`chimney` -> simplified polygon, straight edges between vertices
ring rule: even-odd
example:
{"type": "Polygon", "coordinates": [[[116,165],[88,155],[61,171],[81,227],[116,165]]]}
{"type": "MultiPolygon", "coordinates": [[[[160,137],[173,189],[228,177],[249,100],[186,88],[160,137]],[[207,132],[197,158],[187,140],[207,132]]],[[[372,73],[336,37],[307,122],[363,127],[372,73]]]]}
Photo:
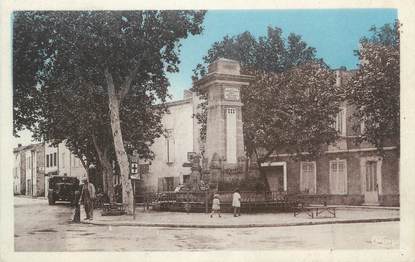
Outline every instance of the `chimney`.
{"type": "Polygon", "coordinates": [[[18,147],[21,147],[23,145],[20,143],[19,142],[18,147]]]}

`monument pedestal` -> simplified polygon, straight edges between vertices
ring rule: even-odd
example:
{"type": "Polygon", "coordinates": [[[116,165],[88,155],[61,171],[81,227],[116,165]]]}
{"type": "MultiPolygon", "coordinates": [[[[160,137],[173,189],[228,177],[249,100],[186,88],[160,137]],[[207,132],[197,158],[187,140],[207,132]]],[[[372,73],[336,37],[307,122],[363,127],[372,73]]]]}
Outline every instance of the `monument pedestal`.
{"type": "Polygon", "coordinates": [[[209,169],[221,169],[223,173],[225,170],[243,170],[245,166],[244,161],[245,157],[243,131],[242,112],[241,108],[242,106],[240,92],[241,88],[248,85],[254,77],[240,74],[240,66],[237,61],[220,58],[209,66],[208,74],[194,84],[200,88],[205,89],[208,95],[207,131],[205,156],[207,157],[209,169]]]}

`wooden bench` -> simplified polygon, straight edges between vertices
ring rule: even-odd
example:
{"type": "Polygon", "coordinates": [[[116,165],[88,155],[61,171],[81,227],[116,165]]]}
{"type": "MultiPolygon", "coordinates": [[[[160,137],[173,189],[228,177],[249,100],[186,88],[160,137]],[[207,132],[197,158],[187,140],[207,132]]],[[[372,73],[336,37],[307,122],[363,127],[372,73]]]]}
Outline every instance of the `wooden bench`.
{"type": "Polygon", "coordinates": [[[103,206],[102,216],[114,216],[121,215],[125,214],[125,208],[124,204],[120,203],[104,203],[103,206]]]}
{"type": "Polygon", "coordinates": [[[311,205],[307,206],[303,204],[305,203],[301,203],[295,208],[294,209],[294,214],[295,218],[298,214],[303,213],[305,213],[312,218],[316,217],[324,212],[326,212],[333,216],[335,219],[336,215],[336,208],[332,206],[322,205],[311,205]]]}

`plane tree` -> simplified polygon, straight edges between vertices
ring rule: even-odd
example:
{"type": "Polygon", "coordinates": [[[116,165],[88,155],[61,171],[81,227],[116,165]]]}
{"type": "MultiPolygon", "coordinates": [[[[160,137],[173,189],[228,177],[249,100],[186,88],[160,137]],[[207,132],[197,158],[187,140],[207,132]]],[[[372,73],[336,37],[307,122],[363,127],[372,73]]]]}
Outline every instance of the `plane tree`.
{"type": "MultiPolygon", "coordinates": [[[[30,18],[21,20],[28,29],[21,37],[31,36],[30,27],[36,27],[35,32],[43,37],[34,46],[41,65],[35,71],[37,80],[26,84],[36,90],[35,103],[36,112],[34,124],[26,123],[41,136],[49,139],[80,138],[70,144],[77,150],[94,148],[95,152],[90,158],[101,161],[103,155],[113,156],[119,167],[123,191],[123,201],[127,206],[128,213],[132,212],[133,199],[131,182],[129,178],[129,163],[126,146],[132,150],[136,150],[141,158],[152,158],[150,144],[164,132],[159,120],[166,109],[164,103],[168,97],[168,89],[169,83],[166,77],[166,72],[178,72],[180,41],[191,34],[200,34],[205,11],[104,11],[56,12],[36,12],[16,13],[16,17],[21,16],[30,18]]],[[[26,47],[20,47],[19,51],[24,51],[26,47]]],[[[14,63],[19,65],[26,60],[14,63]]],[[[15,44],[26,43],[16,41],[15,44]]],[[[27,97],[21,100],[26,101],[27,97]]]]}
{"type": "Polygon", "coordinates": [[[360,49],[355,52],[360,61],[359,66],[348,85],[347,92],[348,101],[355,107],[355,111],[353,115],[354,121],[354,129],[357,135],[357,142],[368,142],[374,145],[381,153],[384,146],[391,145],[400,146],[400,47],[399,22],[397,21],[393,24],[386,24],[379,28],[373,26],[370,30],[372,36],[364,37],[360,40],[360,49]]]}

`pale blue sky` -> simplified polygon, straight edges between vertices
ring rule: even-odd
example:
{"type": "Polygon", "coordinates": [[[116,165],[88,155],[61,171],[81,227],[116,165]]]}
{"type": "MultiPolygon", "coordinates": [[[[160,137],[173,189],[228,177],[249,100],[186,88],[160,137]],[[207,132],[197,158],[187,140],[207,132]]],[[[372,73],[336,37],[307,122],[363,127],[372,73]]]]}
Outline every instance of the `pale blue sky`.
{"type": "Polygon", "coordinates": [[[315,10],[272,10],[208,11],[204,23],[204,32],[200,35],[190,37],[182,41],[180,72],[169,76],[171,84],[170,91],[176,100],[182,98],[183,90],[191,87],[191,81],[192,71],[198,63],[202,62],[202,58],[215,41],[220,41],[226,35],[234,36],[247,30],[257,37],[266,34],[267,25],[281,27],[285,36],[292,32],[301,35],[306,42],[317,49],[317,56],[324,59],[333,69],[345,65],[348,69],[356,68],[357,60],[353,52],[358,46],[358,42],[361,37],[368,34],[368,30],[372,25],[381,26],[387,23],[393,23],[397,16],[397,9],[317,9],[315,10]]]}
{"type": "MultiPolygon", "coordinates": [[[[318,57],[323,58],[333,69],[345,65],[348,69],[355,68],[358,62],[352,51],[358,48],[358,42],[361,37],[368,34],[368,30],[372,25],[381,26],[387,23],[393,23],[397,16],[397,9],[340,9],[320,10],[255,10],[233,11],[208,11],[204,23],[204,32],[200,35],[190,37],[182,41],[182,45],[180,58],[181,62],[179,73],[168,75],[171,83],[170,91],[174,100],[182,99],[183,90],[191,87],[191,81],[192,71],[198,63],[202,63],[202,58],[215,41],[220,41],[226,35],[233,36],[248,30],[256,37],[266,35],[267,25],[281,27],[285,36],[292,32],[301,35],[308,44],[316,48],[318,57]]],[[[25,145],[31,143],[31,133],[22,131],[21,138],[14,138],[14,145],[21,143],[25,145]]]]}

